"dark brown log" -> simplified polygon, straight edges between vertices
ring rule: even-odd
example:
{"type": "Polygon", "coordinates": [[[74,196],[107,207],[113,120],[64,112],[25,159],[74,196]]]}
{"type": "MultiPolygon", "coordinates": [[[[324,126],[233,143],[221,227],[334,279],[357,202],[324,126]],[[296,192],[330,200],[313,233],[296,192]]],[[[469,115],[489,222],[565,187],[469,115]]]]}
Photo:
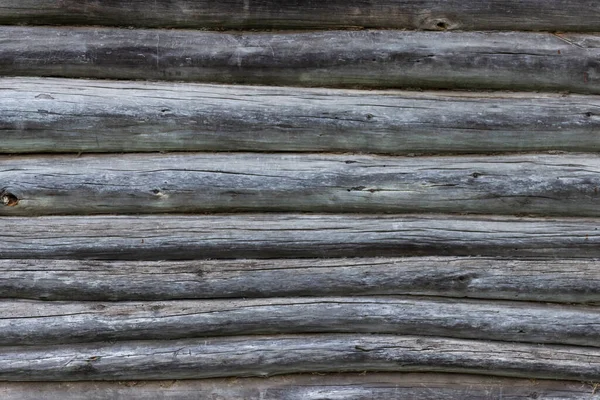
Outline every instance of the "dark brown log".
{"type": "Polygon", "coordinates": [[[492,0],[483,2],[475,0],[379,0],[370,2],[362,0],[333,0],[317,2],[294,0],[262,0],[258,1],[242,0],[162,0],[151,2],[140,0],[100,0],[84,2],[76,0],[53,1],[49,0],[2,0],[0,4],[0,24],[61,24],[108,25],[146,27],[170,27],[214,29],[219,28],[253,28],[300,29],[366,27],[401,29],[430,29],[437,30],[454,29],[555,30],[600,31],[600,10],[595,2],[583,0],[492,0]]]}
{"type": "Polygon", "coordinates": [[[595,381],[600,379],[600,349],[590,347],[524,344],[394,335],[303,335],[286,336],[279,335],[208,339],[189,339],[185,340],[124,342],[109,344],[3,347],[0,356],[0,380],[11,381],[150,380],[218,378],[223,377],[266,376],[294,373],[315,372],[319,373],[352,371],[381,372],[446,372],[529,378],[595,381]]]}
{"type": "Polygon", "coordinates": [[[399,154],[422,153],[464,153],[522,151],[600,151],[600,119],[597,115],[600,101],[599,97],[558,94],[379,91],[207,85],[154,82],[95,81],[47,78],[1,78],[0,83],[0,153],[72,152],[222,151],[293,151],[366,152],[399,154]]]}
{"type": "Polygon", "coordinates": [[[192,380],[98,382],[62,382],[58,383],[36,382],[0,382],[0,396],[4,400],[104,400],[108,398],[116,400],[138,400],[159,399],[182,400],[213,399],[242,400],[326,400],[336,399],[361,400],[419,399],[424,400],[496,400],[500,398],[515,400],[555,400],[599,400],[596,384],[578,382],[503,378],[455,374],[417,373],[347,373],[343,374],[312,374],[279,376],[268,378],[235,378],[192,380]]]}
{"type": "Polygon", "coordinates": [[[334,31],[306,33],[218,33],[178,30],[139,30],[99,28],[0,27],[0,74],[7,76],[42,76],[75,78],[152,79],[249,84],[341,87],[479,89],[542,90],[600,93],[600,37],[596,35],[537,33],[365,31],[334,31]]]}
{"type": "Polygon", "coordinates": [[[154,300],[220,298],[251,298],[305,296],[398,295],[416,295],[572,303],[600,303],[600,261],[580,259],[515,260],[511,259],[448,257],[411,257],[397,258],[239,260],[200,260],[184,262],[145,261],[29,260],[0,260],[0,297],[25,299],[97,301],[154,300]]]}

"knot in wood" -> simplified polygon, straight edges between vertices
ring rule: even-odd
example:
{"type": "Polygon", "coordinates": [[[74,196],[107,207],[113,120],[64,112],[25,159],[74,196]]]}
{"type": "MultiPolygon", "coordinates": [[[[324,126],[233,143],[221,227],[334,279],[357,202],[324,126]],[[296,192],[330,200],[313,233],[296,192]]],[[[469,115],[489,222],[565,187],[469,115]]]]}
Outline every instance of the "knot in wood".
{"type": "Polygon", "coordinates": [[[17,205],[19,201],[17,197],[10,193],[6,193],[6,192],[1,194],[0,199],[3,205],[12,207],[17,205]]]}

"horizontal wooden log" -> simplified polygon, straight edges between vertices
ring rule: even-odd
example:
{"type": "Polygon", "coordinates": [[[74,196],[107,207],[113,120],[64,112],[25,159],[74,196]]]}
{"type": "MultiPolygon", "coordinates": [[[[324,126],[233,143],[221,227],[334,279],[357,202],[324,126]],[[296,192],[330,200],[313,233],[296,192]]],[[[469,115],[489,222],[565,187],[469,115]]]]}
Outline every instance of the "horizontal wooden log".
{"type": "Polygon", "coordinates": [[[253,2],[237,0],[214,1],[208,0],[164,0],[152,2],[140,1],[113,1],[103,0],[87,3],[74,0],[57,1],[45,0],[2,0],[0,4],[0,24],[49,24],[108,25],[146,27],[168,27],[218,29],[226,28],[243,29],[286,29],[345,28],[368,27],[396,29],[424,29],[435,30],[458,29],[546,30],[555,31],[600,31],[600,9],[593,3],[583,0],[541,0],[509,1],[495,0],[482,3],[475,0],[451,1],[429,0],[380,0],[376,2],[332,0],[317,3],[286,0],[253,2]]]}
{"type": "Polygon", "coordinates": [[[497,89],[569,91],[587,93],[600,93],[600,36],[580,34],[464,32],[352,31],[334,31],[303,33],[219,33],[178,30],[137,30],[106,28],[5,27],[0,27],[0,74],[7,76],[42,76],[76,78],[152,79],[248,84],[390,88],[497,89]]]}
{"type": "Polygon", "coordinates": [[[2,239],[0,243],[0,258],[11,259],[67,258],[117,260],[186,260],[204,258],[287,258],[399,256],[437,255],[526,256],[541,256],[555,258],[600,257],[600,234],[596,219],[573,218],[563,219],[502,217],[373,215],[248,214],[243,215],[165,216],[29,217],[2,218],[2,239]]]}
{"type": "Polygon", "coordinates": [[[404,158],[381,156],[303,154],[295,155],[240,153],[230,154],[200,154],[91,155],[83,157],[67,156],[32,156],[0,158],[0,181],[2,185],[0,215],[19,215],[155,213],[242,212],[393,212],[399,213],[430,212],[575,216],[600,217],[600,156],[592,154],[572,155],[519,155],[505,156],[404,158]]]}
{"type": "Polygon", "coordinates": [[[4,382],[0,384],[0,394],[3,400],[39,400],[42,396],[46,400],[104,400],[108,398],[139,400],[166,398],[176,400],[195,400],[200,398],[238,400],[327,400],[334,399],[357,400],[385,400],[403,398],[429,400],[495,400],[499,398],[521,400],[539,399],[596,400],[600,398],[593,383],[505,378],[456,374],[417,373],[346,373],[342,374],[285,375],[266,378],[230,378],[195,380],[98,382],[4,382]]]}
{"type": "Polygon", "coordinates": [[[441,92],[373,91],[208,85],[167,83],[95,81],[46,78],[1,78],[0,83],[0,153],[77,152],[216,151],[313,151],[394,153],[460,153],[526,151],[600,151],[600,119],[597,115],[600,99],[594,96],[554,94],[441,92]]]}
{"type": "Polygon", "coordinates": [[[528,259],[524,260],[512,259],[449,257],[410,257],[402,258],[236,260],[201,260],[177,262],[153,261],[31,260],[0,260],[0,297],[28,299],[96,301],[153,300],[218,298],[248,298],[310,296],[395,295],[420,295],[569,303],[600,303],[600,267],[598,261],[581,259],[528,259]]]}
{"type": "Polygon", "coordinates": [[[600,379],[600,349],[591,347],[538,345],[411,336],[383,335],[308,335],[285,336],[279,335],[208,339],[190,339],[184,340],[123,342],[112,344],[97,344],[3,347],[0,356],[0,381],[144,380],[193,379],[225,377],[266,376],[292,373],[361,371],[394,372],[448,372],[528,378],[594,381],[600,379]]]}
{"type": "Polygon", "coordinates": [[[424,335],[456,338],[600,347],[600,309],[593,307],[581,307],[518,302],[492,302],[425,298],[345,297],[327,297],[323,298],[281,298],[242,300],[195,300],[163,302],[128,302],[124,303],[5,301],[0,301],[0,345],[42,345],[131,340],[165,340],[202,337],[265,334],[327,333],[372,333],[411,334],[418,332],[424,335]]]}

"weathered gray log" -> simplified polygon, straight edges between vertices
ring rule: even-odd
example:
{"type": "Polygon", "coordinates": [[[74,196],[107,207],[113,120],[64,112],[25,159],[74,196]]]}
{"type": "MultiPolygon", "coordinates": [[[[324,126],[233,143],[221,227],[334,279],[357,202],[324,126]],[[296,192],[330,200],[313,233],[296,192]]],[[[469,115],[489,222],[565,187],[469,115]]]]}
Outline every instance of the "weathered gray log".
{"type": "Polygon", "coordinates": [[[244,215],[169,216],[19,217],[3,218],[0,246],[0,258],[13,259],[67,258],[117,260],[186,260],[204,258],[281,258],[418,256],[423,255],[540,256],[558,258],[600,257],[600,233],[597,219],[571,218],[526,218],[490,216],[480,217],[437,215],[426,216],[388,215],[358,215],[248,214],[244,215]]]}
{"type": "Polygon", "coordinates": [[[329,400],[333,399],[362,400],[416,399],[425,400],[495,400],[499,399],[526,400],[536,399],[541,400],[599,400],[600,395],[595,384],[569,381],[537,380],[491,377],[459,374],[418,373],[347,373],[341,374],[284,375],[267,378],[223,378],[198,380],[147,381],[93,382],[6,382],[0,383],[0,395],[3,400],[101,400],[107,399],[122,400],[170,399],[174,400],[209,399],[245,400],[329,400]]]}
{"type": "Polygon", "coordinates": [[[403,258],[236,260],[199,260],[183,262],[140,261],[40,260],[0,260],[0,297],[30,299],[96,301],[155,300],[218,298],[251,298],[305,296],[393,295],[420,295],[551,302],[582,303],[600,303],[600,262],[596,260],[574,259],[537,259],[517,260],[486,258],[442,257],[411,257],[403,258]]]}
{"type": "Polygon", "coordinates": [[[148,380],[183,379],[279,375],[291,373],[363,371],[394,372],[448,372],[529,378],[595,381],[600,379],[600,349],[591,347],[523,344],[412,336],[382,335],[335,335],[254,336],[227,338],[121,342],[113,344],[94,344],[39,346],[3,347],[0,356],[0,380],[9,381],[148,380]]]}
{"type": "Polygon", "coordinates": [[[600,36],[580,34],[465,32],[349,31],[333,31],[306,33],[218,33],[178,30],[137,30],[105,28],[0,27],[0,74],[8,76],[48,76],[73,78],[154,79],[227,83],[312,86],[445,88],[484,89],[544,90],[600,93],[600,36]]]}
{"type": "Polygon", "coordinates": [[[151,213],[244,212],[432,212],[577,216],[600,217],[600,156],[593,154],[569,155],[527,155],[464,157],[408,157],[306,154],[294,155],[242,153],[226,154],[199,153],[195,154],[91,155],[83,157],[67,156],[29,156],[0,158],[1,215],[21,215],[151,213]]]}
{"type": "Polygon", "coordinates": [[[456,338],[600,347],[600,308],[553,305],[542,305],[537,303],[460,300],[426,298],[346,297],[328,297],[324,298],[279,298],[243,300],[191,300],[183,301],[105,303],[91,302],[48,302],[4,300],[0,302],[0,346],[85,343],[103,341],[142,340],[166,340],[203,337],[266,334],[327,333],[370,333],[411,334],[418,332],[423,335],[456,338]]]}
{"type": "Polygon", "coordinates": [[[403,154],[410,153],[537,151],[557,150],[570,151],[600,151],[599,97],[550,94],[441,92],[364,91],[236,86],[166,83],[95,81],[47,78],[2,78],[0,82],[0,153],[71,152],[218,151],[347,151],[403,154]]]}
{"type": "Polygon", "coordinates": [[[285,0],[253,2],[249,0],[231,0],[217,1],[207,0],[115,1],[101,0],[90,3],[73,0],[58,1],[44,0],[2,0],[0,4],[0,24],[61,24],[134,26],[139,27],[171,27],[212,29],[223,28],[252,29],[256,28],[281,29],[291,28],[302,29],[373,27],[396,29],[425,29],[434,30],[457,29],[547,30],[554,31],[600,31],[600,10],[596,3],[583,0],[539,0],[509,1],[495,0],[483,2],[475,0],[379,0],[375,2],[334,0],[323,2],[303,2],[295,0],[285,0]]]}

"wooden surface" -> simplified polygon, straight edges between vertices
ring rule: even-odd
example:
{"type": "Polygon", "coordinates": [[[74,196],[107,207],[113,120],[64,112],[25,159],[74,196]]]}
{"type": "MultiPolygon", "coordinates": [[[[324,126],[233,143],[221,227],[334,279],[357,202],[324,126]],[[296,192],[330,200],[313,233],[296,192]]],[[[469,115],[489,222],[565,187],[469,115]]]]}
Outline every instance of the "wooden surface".
{"type": "Polygon", "coordinates": [[[502,376],[590,381],[597,381],[600,376],[600,349],[592,347],[543,345],[389,335],[331,335],[254,336],[229,338],[126,342],[104,344],[4,347],[0,356],[0,380],[40,381],[117,380],[153,380],[282,375],[290,373],[313,372],[373,371],[386,372],[447,372],[502,376]]]}
{"type": "Polygon", "coordinates": [[[0,260],[0,297],[18,299],[102,301],[280,297],[309,296],[424,295],[450,297],[572,303],[600,303],[600,261],[584,259],[516,259],[457,257],[410,257],[405,258],[305,259],[247,260],[201,260],[177,262],[144,261],[42,260],[0,260]]]}
{"type": "Polygon", "coordinates": [[[37,78],[1,78],[0,83],[0,126],[1,132],[0,153],[73,152],[219,151],[313,151],[395,153],[459,153],[562,150],[567,151],[600,151],[600,119],[597,115],[600,102],[599,97],[559,94],[441,92],[373,91],[185,84],[160,82],[124,82],[37,78]]]}
{"type": "Polygon", "coordinates": [[[436,255],[491,256],[542,256],[554,258],[600,257],[600,233],[596,219],[574,218],[538,218],[445,216],[361,215],[252,214],[244,215],[169,216],[40,217],[36,218],[16,217],[3,219],[3,236],[0,242],[0,258],[15,258],[34,259],[47,258],[151,260],[179,260],[209,258],[288,258],[396,256],[436,255]]]}
{"type": "Polygon", "coordinates": [[[151,2],[135,0],[81,2],[76,0],[64,0],[59,2],[48,0],[2,0],[0,4],[0,24],[68,24],[133,26],[139,27],[226,28],[275,28],[279,29],[294,28],[306,29],[358,27],[376,27],[396,29],[479,29],[540,30],[563,31],[569,30],[584,31],[600,30],[600,9],[596,3],[584,0],[495,0],[483,2],[475,0],[379,0],[375,2],[356,0],[331,0],[324,2],[306,2],[295,0],[246,1],[238,0],[215,1],[211,0],[163,0],[151,2]]]}
{"type": "Polygon", "coordinates": [[[2,183],[0,215],[104,214],[135,213],[270,212],[378,212],[397,213],[432,212],[487,214],[515,214],[600,217],[600,157],[592,154],[566,155],[527,155],[464,157],[405,157],[311,154],[306,155],[238,153],[232,154],[199,154],[44,156],[0,157],[0,179],[2,183]]]}
{"type": "Polygon", "coordinates": [[[335,333],[370,333],[413,334],[417,332],[424,336],[450,337],[455,338],[600,347],[600,309],[596,307],[550,305],[522,302],[499,302],[426,298],[369,297],[365,298],[337,297],[318,298],[277,298],[246,300],[182,300],[178,301],[106,303],[88,302],[41,302],[4,300],[0,302],[0,345],[46,345],[129,340],[166,340],[188,338],[266,334],[335,333]]]}
{"type": "Polygon", "coordinates": [[[533,398],[540,400],[560,399],[567,400],[600,400],[594,383],[503,378],[455,374],[417,373],[338,373],[334,374],[312,374],[279,376],[268,378],[231,378],[196,380],[148,381],[92,382],[6,382],[0,383],[0,395],[3,400],[39,400],[42,396],[46,400],[136,400],[159,399],[185,400],[198,399],[258,400],[329,400],[333,399],[356,400],[420,399],[425,400],[495,400],[499,398],[518,400],[529,400],[533,398]]]}
{"type": "Polygon", "coordinates": [[[303,33],[220,33],[179,30],[153,30],[98,28],[5,27],[0,27],[0,74],[7,76],[48,76],[73,78],[150,79],[249,84],[345,87],[397,88],[490,89],[565,91],[588,93],[600,93],[599,49],[600,35],[509,32],[419,32],[397,31],[334,31],[303,33]]]}

